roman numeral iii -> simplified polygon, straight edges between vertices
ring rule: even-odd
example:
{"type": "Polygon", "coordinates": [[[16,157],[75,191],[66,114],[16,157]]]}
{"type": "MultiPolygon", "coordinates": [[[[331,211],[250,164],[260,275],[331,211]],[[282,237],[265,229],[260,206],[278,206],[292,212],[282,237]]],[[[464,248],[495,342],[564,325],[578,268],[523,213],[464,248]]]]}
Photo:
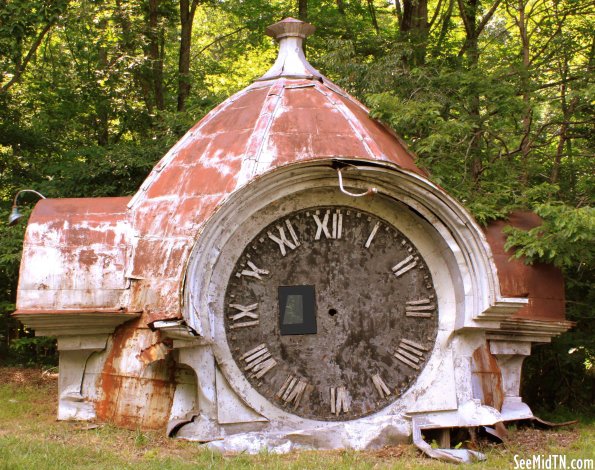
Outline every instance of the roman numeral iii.
{"type": "Polygon", "coordinates": [[[424,361],[423,354],[428,351],[428,348],[414,341],[406,339],[402,339],[394,355],[395,358],[404,364],[416,370],[420,370],[420,364],[424,361]]]}
{"type": "Polygon", "coordinates": [[[423,299],[415,300],[406,302],[405,313],[407,317],[411,317],[428,318],[432,317],[434,311],[436,306],[428,297],[423,299]]]}

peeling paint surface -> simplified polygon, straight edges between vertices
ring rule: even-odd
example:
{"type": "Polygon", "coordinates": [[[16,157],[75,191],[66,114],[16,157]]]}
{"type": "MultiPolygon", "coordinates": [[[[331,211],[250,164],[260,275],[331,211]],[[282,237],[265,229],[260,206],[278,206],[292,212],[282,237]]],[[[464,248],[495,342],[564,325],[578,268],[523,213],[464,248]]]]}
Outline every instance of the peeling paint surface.
{"type": "Polygon", "coordinates": [[[502,374],[495,357],[491,353],[487,345],[483,345],[475,350],[473,354],[472,383],[475,397],[481,400],[482,405],[487,405],[501,412],[504,399],[504,393],[502,383],[502,374]]]}
{"type": "Polygon", "coordinates": [[[96,411],[98,419],[128,428],[160,429],[166,426],[169,416],[176,384],[175,375],[175,366],[173,360],[163,349],[159,333],[150,331],[141,319],[120,326],[116,331],[101,374],[98,379],[101,395],[96,404],[96,411]],[[134,351],[141,351],[137,355],[134,351]]]}
{"type": "Polygon", "coordinates": [[[126,208],[129,198],[98,198],[94,199],[44,199],[37,204],[30,218],[24,243],[16,310],[46,312],[72,310],[88,311],[109,309],[116,311],[127,309],[125,267],[130,233],[126,208]]]}

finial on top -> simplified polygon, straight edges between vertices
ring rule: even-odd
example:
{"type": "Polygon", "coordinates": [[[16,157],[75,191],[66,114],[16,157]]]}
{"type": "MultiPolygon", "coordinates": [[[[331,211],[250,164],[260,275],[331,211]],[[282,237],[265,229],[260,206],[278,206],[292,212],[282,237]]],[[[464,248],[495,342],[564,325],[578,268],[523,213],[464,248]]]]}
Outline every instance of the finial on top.
{"type": "Polygon", "coordinates": [[[292,36],[304,39],[313,34],[316,28],[312,25],[306,22],[290,17],[289,17],[269,26],[265,30],[266,34],[274,38],[278,41],[283,38],[292,36]]]}
{"type": "Polygon", "coordinates": [[[257,80],[262,81],[276,79],[281,77],[303,79],[313,79],[322,80],[322,75],[306,60],[303,49],[303,40],[314,32],[316,28],[310,24],[294,18],[286,18],[270,26],[266,30],[266,34],[276,39],[279,43],[279,52],[276,61],[268,72],[257,80]]]}

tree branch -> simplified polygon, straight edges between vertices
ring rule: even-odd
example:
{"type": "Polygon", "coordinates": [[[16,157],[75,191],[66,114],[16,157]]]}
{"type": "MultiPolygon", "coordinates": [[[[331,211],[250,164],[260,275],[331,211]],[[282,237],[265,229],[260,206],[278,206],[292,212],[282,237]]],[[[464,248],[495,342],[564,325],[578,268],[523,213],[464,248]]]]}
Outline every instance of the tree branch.
{"type": "Polygon", "coordinates": [[[201,54],[206,50],[215,44],[226,38],[230,36],[232,36],[242,31],[243,30],[249,28],[247,27],[249,26],[245,25],[233,31],[219,36],[217,37],[212,41],[203,47],[196,53],[195,57],[200,55],[201,54]]]}
{"type": "Polygon", "coordinates": [[[11,87],[19,81],[27,66],[37,50],[46,35],[50,30],[57,20],[58,18],[57,16],[44,27],[36,39],[31,46],[27,54],[24,59],[16,69],[14,74],[12,78],[5,84],[0,88],[0,92],[3,93],[7,92],[11,87]]]}
{"type": "Polygon", "coordinates": [[[480,21],[477,27],[476,32],[477,36],[479,36],[483,30],[494,14],[501,2],[501,0],[496,0],[490,9],[484,16],[480,21]]]}
{"type": "Polygon", "coordinates": [[[429,20],[428,28],[431,29],[436,20],[437,19],[442,8],[442,6],[443,0],[439,0],[434,12],[434,13],[430,21],[429,20]]]}
{"type": "Polygon", "coordinates": [[[473,31],[466,11],[465,10],[465,6],[463,2],[463,0],[457,0],[458,5],[461,16],[467,35],[468,36],[472,35],[473,31]]]}
{"type": "MultiPolygon", "coordinates": [[[[465,28],[468,37],[472,36],[478,38],[487,24],[491,19],[502,0],[496,0],[488,12],[487,12],[472,31],[470,28],[475,25],[470,24],[468,16],[463,11],[463,5],[462,0],[458,0],[459,7],[465,28]]],[[[458,57],[462,57],[466,51],[469,45],[469,41],[467,39],[459,51],[458,57]]]]}

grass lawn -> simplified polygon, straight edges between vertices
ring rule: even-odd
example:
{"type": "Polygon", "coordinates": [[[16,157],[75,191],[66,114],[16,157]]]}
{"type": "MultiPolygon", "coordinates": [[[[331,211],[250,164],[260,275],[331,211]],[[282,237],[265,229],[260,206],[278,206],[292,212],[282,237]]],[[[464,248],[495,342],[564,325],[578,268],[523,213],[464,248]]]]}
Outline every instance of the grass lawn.
{"type": "MultiPolygon", "coordinates": [[[[203,448],[195,443],[166,438],[159,432],[126,430],[103,424],[93,427],[83,422],[56,422],[57,385],[55,377],[44,377],[37,370],[0,368],[0,469],[132,469],[154,469],[241,468],[348,469],[357,468],[368,469],[457,468],[451,464],[433,461],[421,455],[413,445],[389,447],[375,451],[358,452],[352,451],[305,451],[279,455],[264,452],[256,455],[223,455],[203,448]]],[[[524,459],[536,454],[566,454],[569,469],[571,459],[595,459],[595,425],[592,421],[554,430],[539,430],[528,427],[521,428],[509,427],[510,435],[506,445],[481,444],[479,449],[487,455],[488,461],[469,465],[473,468],[514,468],[516,455],[524,459]]]]}

